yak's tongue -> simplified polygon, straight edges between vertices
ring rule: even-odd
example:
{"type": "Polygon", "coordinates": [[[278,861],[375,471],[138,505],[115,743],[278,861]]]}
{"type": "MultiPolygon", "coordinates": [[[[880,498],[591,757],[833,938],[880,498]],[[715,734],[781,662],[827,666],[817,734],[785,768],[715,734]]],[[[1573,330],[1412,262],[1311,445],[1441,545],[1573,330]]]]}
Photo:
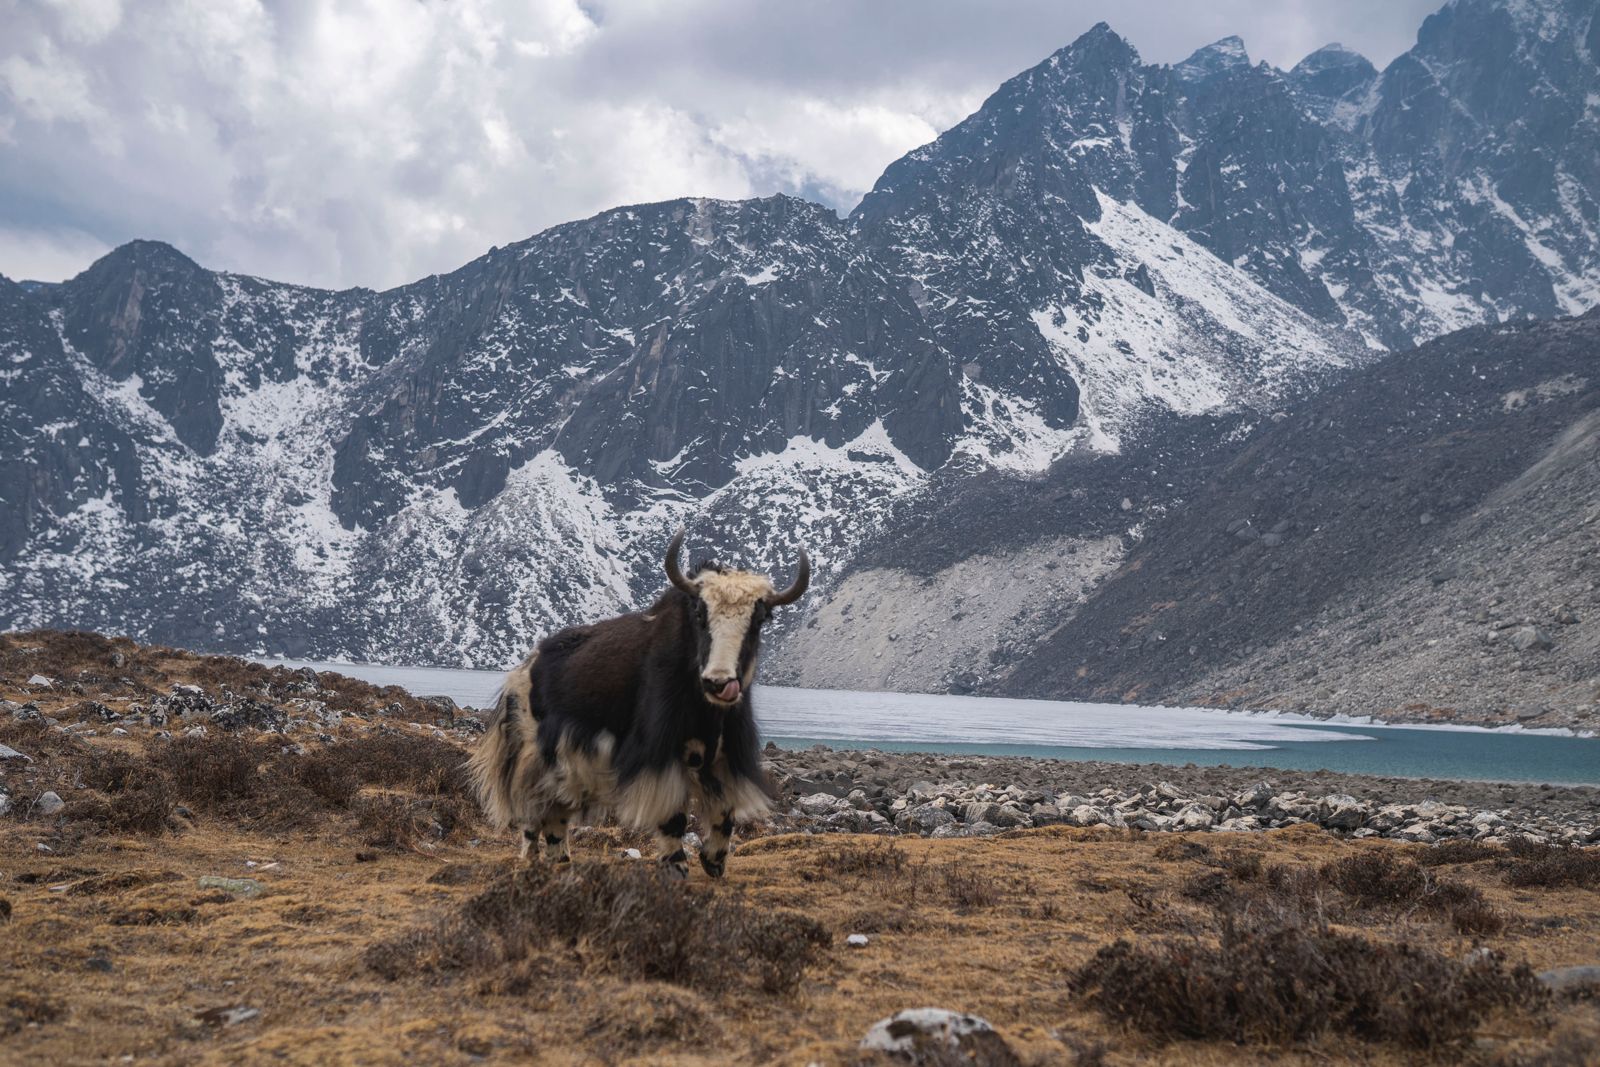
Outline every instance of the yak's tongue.
{"type": "Polygon", "coordinates": [[[731,702],[738,698],[740,690],[740,685],[738,680],[729,680],[718,693],[719,699],[724,701],[731,702]]]}

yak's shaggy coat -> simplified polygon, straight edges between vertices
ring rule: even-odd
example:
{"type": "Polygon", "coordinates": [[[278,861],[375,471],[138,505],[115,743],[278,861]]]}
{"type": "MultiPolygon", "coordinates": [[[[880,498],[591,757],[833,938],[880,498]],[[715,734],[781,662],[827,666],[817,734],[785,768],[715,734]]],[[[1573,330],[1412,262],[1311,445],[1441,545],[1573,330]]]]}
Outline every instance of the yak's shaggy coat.
{"type": "Polygon", "coordinates": [[[563,630],[541,641],[534,652],[507,677],[486,732],[471,758],[470,769],[484,811],[495,826],[521,828],[525,856],[541,836],[552,859],[566,860],[569,824],[585,814],[611,810],[624,825],[655,830],[662,861],[683,874],[688,868],[682,845],[691,803],[703,826],[702,866],[715,877],[722,873],[735,821],[764,813],[769,796],[750,699],[762,627],[772,607],[798,599],[809,579],[809,562],[803,557],[796,584],[779,594],[766,577],[702,562],[687,578],[676,567],[681,531],[668,549],[667,572],[673,584],[645,611],[563,630]]]}

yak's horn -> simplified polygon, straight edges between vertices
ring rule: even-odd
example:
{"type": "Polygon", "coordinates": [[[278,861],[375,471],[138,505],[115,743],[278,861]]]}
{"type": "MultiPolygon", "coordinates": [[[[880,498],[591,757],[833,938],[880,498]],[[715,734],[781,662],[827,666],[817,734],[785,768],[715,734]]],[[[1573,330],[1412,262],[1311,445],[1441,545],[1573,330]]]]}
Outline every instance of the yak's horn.
{"type": "Polygon", "coordinates": [[[801,548],[798,572],[794,581],[790,587],[767,598],[767,604],[774,606],[779,606],[792,603],[805,593],[808,587],[810,578],[810,561],[805,549],[801,548]]]}
{"type": "Polygon", "coordinates": [[[679,566],[679,555],[686,531],[681,525],[672,538],[667,548],[665,562],[665,571],[672,585],[685,592],[695,596],[698,592],[696,588],[683,574],[679,566]]]}

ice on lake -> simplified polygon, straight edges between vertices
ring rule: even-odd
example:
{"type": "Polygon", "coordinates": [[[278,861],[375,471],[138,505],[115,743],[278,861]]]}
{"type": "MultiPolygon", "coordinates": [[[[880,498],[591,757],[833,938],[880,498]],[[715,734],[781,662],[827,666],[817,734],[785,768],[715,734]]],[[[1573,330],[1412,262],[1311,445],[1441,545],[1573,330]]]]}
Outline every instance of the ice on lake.
{"type": "MultiPolygon", "coordinates": [[[[1289,742],[1340,742],[1372,739],[1363,734],[1327,729],[1282,717],[1196,708],[1173,708],[1005,698],[807,689],[760,685],[752,692],[763,737],[868,743],[997,745],[1059,748],[1263,750],[1289,742]]],[[[416,695],[446,695],[465,707],[489,707],[504,675],[500,672],[288,661],[270,661],[339,672],[377,684],[398,686],[416,695]]]]}

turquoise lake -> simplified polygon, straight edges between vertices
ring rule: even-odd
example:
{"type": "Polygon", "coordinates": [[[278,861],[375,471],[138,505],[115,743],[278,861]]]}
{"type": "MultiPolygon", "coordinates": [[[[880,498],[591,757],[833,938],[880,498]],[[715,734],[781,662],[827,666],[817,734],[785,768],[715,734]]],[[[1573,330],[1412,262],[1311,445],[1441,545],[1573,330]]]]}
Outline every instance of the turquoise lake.
{"type": "MultiPolygon", "coordinates": [[[[789,748],[821,743],[831,747],[1039,757],[1116,762],[1253,766],[1415,777],[1600,785],[1600,739],[1547,732],[1338,723],[1278,714],[999,698],[802,689],[760,685],[753,693],[763,737],[789,748]]],[[[488,707],[501,681],[501,672],[294,661],[268,661],[335,671],[379,684],[400,686],[416,695],[447,695],[463,706],[488,707]]]]}

